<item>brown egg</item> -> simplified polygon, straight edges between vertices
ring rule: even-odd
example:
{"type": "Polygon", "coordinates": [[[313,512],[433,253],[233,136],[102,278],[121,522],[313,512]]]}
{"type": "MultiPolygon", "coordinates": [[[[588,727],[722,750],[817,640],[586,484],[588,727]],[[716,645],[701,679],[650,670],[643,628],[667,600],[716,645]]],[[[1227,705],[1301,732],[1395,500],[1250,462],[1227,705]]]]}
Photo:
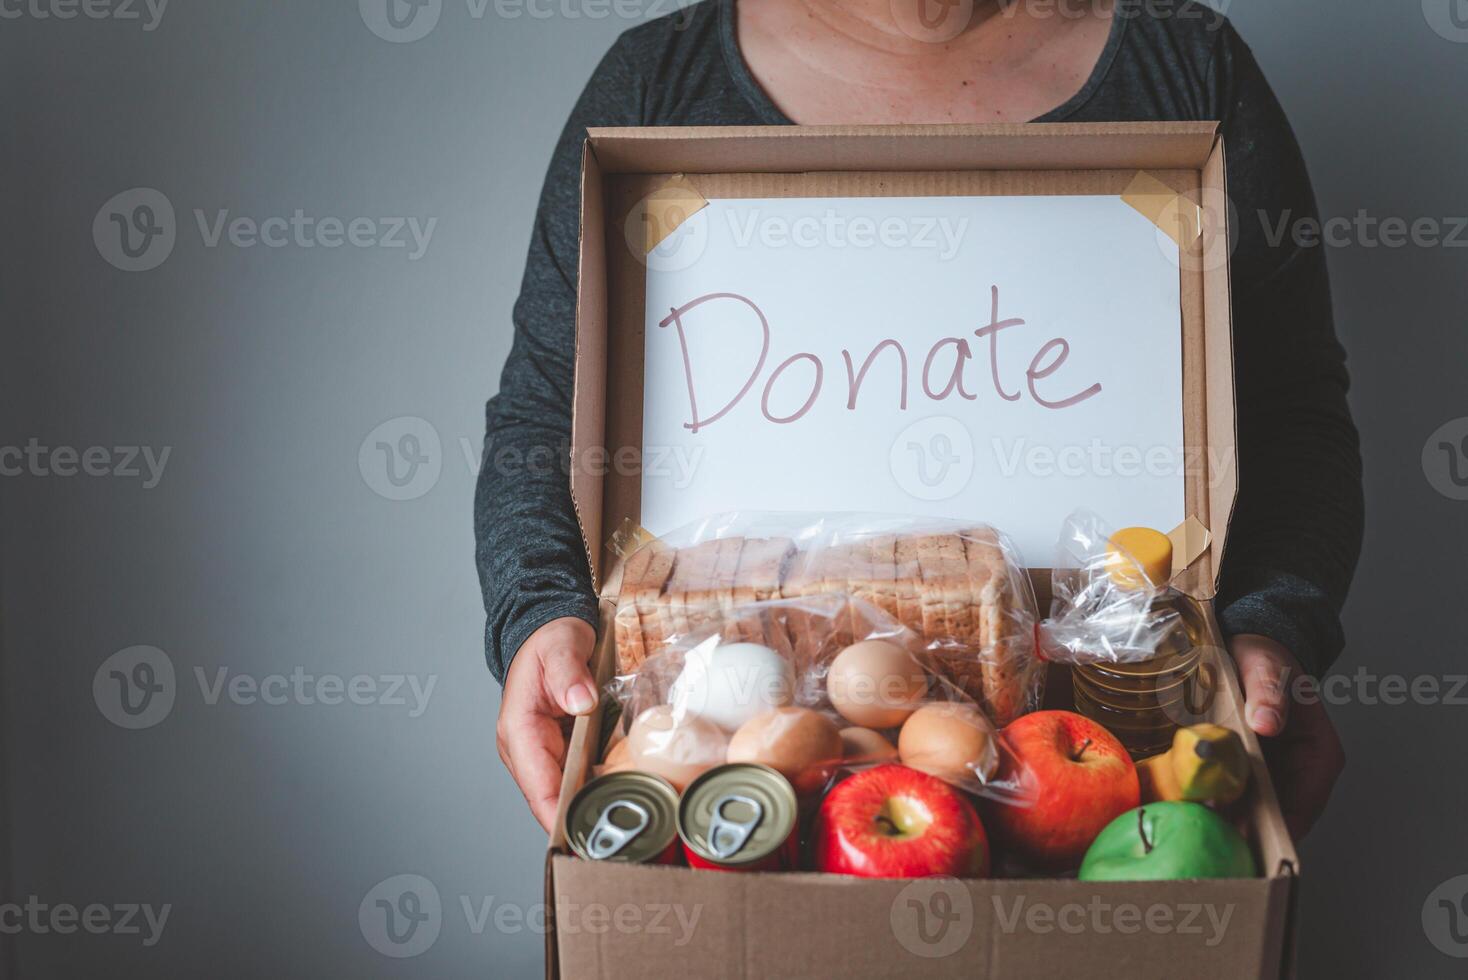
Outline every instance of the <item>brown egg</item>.
{"type": "Polygon", "coordinates": [[[701,773],[724,762],[729,738],[717,726],[691,715],[676,718],[670,705],[659,705],[645,710],[634,721],[625,741],[627,757],[631,768],[660,775],[681,791],[701,773]]]}
{"type": "Polygon", "coordinates": [[[826,679],[828,696],[835,710],[854,725],[876,729],[891,728],[902,724],[921,702],[927,690],[928,679],[926,673],[913,657],[899,645],[883,640],[865,640],[847,647],[832,661],[826,679]]]}
{"type": "Polygon", "coordinates": [[[992,776],[999,761],[993,726],[982,712],[974,706],[958,702],[935,702],[920,708],[909,717],[899,733],[898,750],[903,764],[960,785],[982,782],[992,776]]]}
{"type": "Polygon", "coordinates": [[[796,707],[782,707],[758,715],[741,726],[729,741],[727,761],[760,763],[778,771],[788,779],[800,795],[811,794],[821,790],[843,757],[842,740],[834,722],[825,715],[811,709],[796,707]]]}
{"type": "Polygon", "coordinates": [[[843,748],[843,759],[848,764],[877,764],[898,761],[898,752],[888,739],[878,732],[868,728],[858,727],[848,727],[840,731],[843,748]]]}

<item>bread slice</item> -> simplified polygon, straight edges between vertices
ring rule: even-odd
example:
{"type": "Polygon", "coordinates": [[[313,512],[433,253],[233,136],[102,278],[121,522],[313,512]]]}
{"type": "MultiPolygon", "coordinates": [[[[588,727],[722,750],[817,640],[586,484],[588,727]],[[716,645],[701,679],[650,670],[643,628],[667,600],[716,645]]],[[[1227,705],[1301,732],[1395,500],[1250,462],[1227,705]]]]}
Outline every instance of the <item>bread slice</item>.
{"type": "Polygon", "coordinates": [[[647,575],[653,549],[650,544],[637,549],[628,557],[624,566],[618,607],[614,617],[614,631],[618,668],[618,673],[628,673],[637,668],[647,655],[643,640],[643,634],[638,607],[637,597],[642,581],[647,575]]]}
{"type": "Polygon", "coordinates": [[[646,575],[642,579],[635,598],[642,627],[644,648],[647,656],[655,655],[665,646],[670,633],[670,625],[666,620],[664,593],[675,563],[676,554],[675,550],[659,542],[651,546],[653,550],[646,575]]]}
{"type": "Polygon", "coordinates": [[[720,607],[716,585],[718,554],[727,547],[727,541],[722,538],[702,542],[689,548],[679,550],[674,572],[677,588],[672,597],[672,610],[675,621],[681,626],[680,635],[686,635],[707,625],[718,622],[720,607]]]}
{"type": "Polygon", "coordinates": [[[916,537],[909,535],[898,535],[894,541],[894,588],[898,619],[903,625],[920,636],[926,637],[919,588],[921,578],[916,537]]]}
{"type": "Polygon", "coordinates": [[[897,604],[896,581],[896,569],[894,561],[895,538],[890,535],[878,535],[864,541],[867,559],[863,566],[869,576],[867,591],[871,602],[896,623],[901,623],[897,604]]]}

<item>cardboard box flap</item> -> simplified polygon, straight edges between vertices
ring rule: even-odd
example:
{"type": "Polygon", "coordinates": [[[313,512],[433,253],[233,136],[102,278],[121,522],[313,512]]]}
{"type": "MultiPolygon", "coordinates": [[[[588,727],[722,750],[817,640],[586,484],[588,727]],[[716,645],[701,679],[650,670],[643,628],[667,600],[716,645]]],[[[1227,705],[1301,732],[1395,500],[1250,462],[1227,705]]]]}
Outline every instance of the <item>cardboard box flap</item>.
{"type": "Polygon", "coordinates": [[[1215,142],[1216,122],[1168,122],[1164,123],[1064,123],[897,126],[656,127],[594,128],[587,130],[603,173],[751,173],[861,171],[1046,170],[1123,169],[1127,170],[1198,169],[1204,165],[1215,142]]]}
{"type": "MultiPolygon", "coordinates": [[[[641,451],[645,260],[630,253],[624,218],[675,174],[706,197],[927,196],[1031,194],[1124,194],[1141,170],[1170,187],[1196,206],[1199,233],[1180,255],[1184,362],[1184,443],[1189,460],[1185,514],[1208,530],[1210,541],[1202,556],[1176,580],[1181,589],[1201,599],[1214,595],[1237,488],[1226,207],[1213,206],[1223,191],[1223,145],[1213,122],[889,127],[714,127],[590,129],[584,156],[581,273],[577,320],[577,357],[571,488],[597,589],[605,593],[605,533],[625,519],[640,521],[640,478],[617,467],[583,465],[590,452],[641,451]]],[[[1046,570],[1034,568],[1043,592],[1046,570]]]]}

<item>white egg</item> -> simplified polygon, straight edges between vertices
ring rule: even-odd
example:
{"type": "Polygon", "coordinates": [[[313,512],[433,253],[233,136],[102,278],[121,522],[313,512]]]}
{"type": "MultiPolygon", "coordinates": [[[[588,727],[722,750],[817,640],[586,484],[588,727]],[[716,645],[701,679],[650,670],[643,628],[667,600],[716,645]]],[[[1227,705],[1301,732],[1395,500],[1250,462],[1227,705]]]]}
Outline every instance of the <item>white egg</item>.
{"type": "Polygon", "coordinates": [[[742,642],[715,646],[711,644],[695,647],[687,653],[683,668],[670,689],[670,702],[676,710],[686,712],[713,723],[727,732],[733,732],[754,717],[775,708],[786,706],[792,703],[795,678],[791,663],[771,648],[759,644],[742,642]]]}

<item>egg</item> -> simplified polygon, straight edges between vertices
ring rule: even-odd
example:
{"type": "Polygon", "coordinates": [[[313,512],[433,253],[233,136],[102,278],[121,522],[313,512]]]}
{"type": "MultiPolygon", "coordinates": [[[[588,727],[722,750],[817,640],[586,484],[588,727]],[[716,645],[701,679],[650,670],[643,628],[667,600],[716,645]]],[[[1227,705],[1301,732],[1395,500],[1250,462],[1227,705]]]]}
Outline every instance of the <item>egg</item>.
{"type": "Polygon", "coordinates": [[[831,662],[826,678],[827,692],[832,705],[841,716],[856,726],[876,729],[891,728],[902,724],[918,707],[927,691],[928,677],[920,665],[902,646],[884,640],[865,640],[847,647],[831,662]]]}
{"type": "Polygon", "coordinates": [[[777,770],[791,782],[798,794],[809,795],[821,790],[843,758],[843,743],[835,723],[823,713],[800,707],[781,707],[756,716],[740,727],[730,740],[727,755],[728,762],[759,763],[777,770]]]}
{"type": "Polygon", "coordinates": [[[679,710],[696,716],[732,733],[757,715],[792,703],[795,683],[794,671],[790,662],[769,647],[754,643],[740,643],[698,646],[688,651],[682,669],[670,689],[669,702],[679,710]]]}
{"type": "Polygon", "coordinates": [[[627,760],[630,768],[662,776],[681,791],[701,773],[724,762],[729,740],[727,735],[714,724],[693,716],[678,716],[671,705],[659,705],[644,710],[634,721],[625,740],[627,760]]]}
{"type": "Polygon", "coordinates": [[[848,764],[878,764],[898,761],[898,750],[888,739],[878,732],[868,728],[858,727],[849,727],[840,730],[839,734],[842,741],[844,762],[848,764]]]}
{"type": "Polygon", "coordinates": [[[911,715],[903,725],[898,737],[898,750],[902,764],[960,785],[986,781],[993,774],[999,761],[992,724],[978,708],[961,702],[934,702],[920,708],[911,715]]]}
{"type": "Polygon", "coordinates": [[[598,775],[629,770],[635,768],[632,762],[630,751],[630,741],[624,737],[614,742],[606,752],[598,771],[598,775]]]}

